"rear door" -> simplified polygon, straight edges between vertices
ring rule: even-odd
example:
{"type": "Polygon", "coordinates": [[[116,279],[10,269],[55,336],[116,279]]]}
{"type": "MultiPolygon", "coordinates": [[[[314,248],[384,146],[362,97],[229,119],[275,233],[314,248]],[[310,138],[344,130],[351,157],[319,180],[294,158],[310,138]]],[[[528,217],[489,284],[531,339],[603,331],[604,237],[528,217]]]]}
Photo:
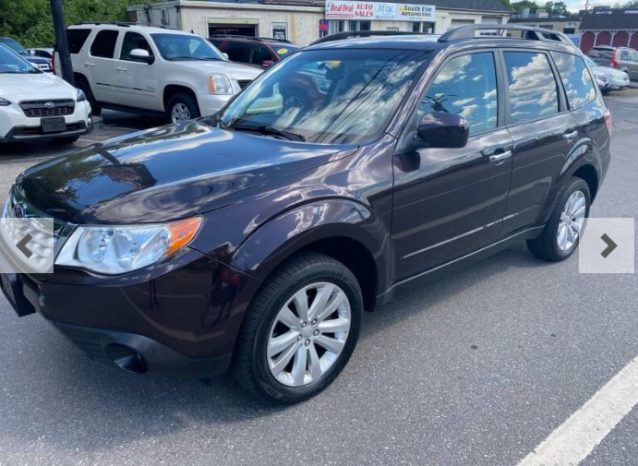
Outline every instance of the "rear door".
{"type": "Polygon", "coordinates": [[[425,91],[401,138],[394,160],[395,185],[392,233],[394,250],[397,256],[397,274],[401,280],[445,263],[499,240],[511,172],[511,138],[499,118],[502,88],[497,78],[496,55],[494,51],[483,50],[454,56],[442,65],[425,91]],[[463,115],[470,125],[470,139],[464,148],[428,148],[418,141],[416,128],[423,115],[439,111],[463,115]]]}
{"type": "Polygon", "coordinates": [[[507,118],[509,131],[513,139],[513,160],[511,186],[504,222],[504,234],[508,235],[520,230],[542,223],[541,218],[550,194],[572,145],[578,137],[575,123],[562,94],[548,52],[516,49],[503,51],[504,72],[506,76],[507,100],[507,118]]]}
{"type": "Polygon", "coordinates": [[[628,54],[627,60],[624,67],[627,71],[632,81],[638,81],[638,51],[632,50],[627,50],[628,54]]]}
{"type": "Polygon", "coordinates": [[[114,59],[115,51],[119,35],[118,30],[104,29],[96,33],[92,42],[83,67],[87,69],[91,77],[89,78],[93,94],[97,101],[118,104],[123,100],[117,80],[116,63],[114,59]]]}

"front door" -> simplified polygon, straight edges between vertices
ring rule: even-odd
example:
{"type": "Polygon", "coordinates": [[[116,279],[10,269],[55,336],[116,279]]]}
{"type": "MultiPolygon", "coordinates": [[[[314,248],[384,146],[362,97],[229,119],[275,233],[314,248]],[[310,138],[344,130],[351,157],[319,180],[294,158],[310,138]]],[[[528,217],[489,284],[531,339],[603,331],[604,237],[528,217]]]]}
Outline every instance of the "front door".
{"type": "Polygon", "coordinates": [[[497,241],[501,233],[501,223],[506,205],[511,171],[511,138],[506,128],[501,126],[499,115],[501,102],[496,69],[496,56],[491,50],[454,56],[441,67],[423,95],[406,131],[401,137],[394,160],[395,185],[392,235],[397,264],[397,278],[403,279],[437,266],[497,241]],[[441,148],[427,147],[427,141],[419,141],[415,126],[424,114],[442,111],[460,114],[470,123],[470,139],[464,148],[441,148]]]}
{"type": "Polygon", "coordinates": [[[143,35],[135,32],[126,32],[123,40],[116,67],[116,77],[118,85],[121,90],[121,101],[116,103],[127,106],[151,110],[163,111],[162,101],[159,97],[159,78],[153,50],[143,35]],[[140,61],[131,56],[131,51],[135,49],[147,50],[151,57],[151,63],[140,61]]]}

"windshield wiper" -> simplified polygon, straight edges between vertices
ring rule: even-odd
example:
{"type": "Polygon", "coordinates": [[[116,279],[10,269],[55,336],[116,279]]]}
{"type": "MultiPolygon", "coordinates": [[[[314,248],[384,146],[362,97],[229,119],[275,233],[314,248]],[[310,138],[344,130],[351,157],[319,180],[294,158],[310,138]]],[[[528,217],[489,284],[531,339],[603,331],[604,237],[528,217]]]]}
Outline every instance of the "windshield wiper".
{"type": "Polygon", "coordinates": [[[237,125],[230,126],[227,128],[239,131],[246,131],[255,132],[260,134],[267,135],[282,137],[289,140],[294,141],[305,141],[304,136],[293,132],[278,129],[272,126],[266,125],[261,125],[257,126],[237,124],[237,125]]]}

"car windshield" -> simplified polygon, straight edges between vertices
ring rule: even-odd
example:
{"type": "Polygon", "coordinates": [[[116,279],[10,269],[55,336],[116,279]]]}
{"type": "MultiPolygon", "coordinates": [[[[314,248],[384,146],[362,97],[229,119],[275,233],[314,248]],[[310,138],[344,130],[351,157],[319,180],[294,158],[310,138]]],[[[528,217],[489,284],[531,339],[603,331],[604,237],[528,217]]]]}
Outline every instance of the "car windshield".
{"type": "Polygon", "coordinates": [[[0,73],[4,74],[39,73],[40,71],[33,66],[27,61],[10,49],[0,44],[0,73]]]}
{"type": "Polygon", "coordinates": [[[222,54],[212,45],[207,41],[198,36],[174,34],[170,34],[157,33],[151,35],[162,57],[166,60],[172,61],[183,60],[225,60],[222,54]]]}
{"type": "Polygon", "coordinates": [[[369,141],[381,133],[429,59],[430,52],[419,50],[388,50],[331,49],[306,51],[293,55],[261,76],[231,103],[219,117],[221,127],[239,130],[261,132],[295,139],[321,143],[347,143],[356,144],[369,141]]]}
{"type": "Polygon", "coordinates": [[[2,43],[21,55],[28,55],[28,52],[21,44],[14,40],[10,38],[4,37],[6,38],[0,38],[0,43],[2,43]]]}

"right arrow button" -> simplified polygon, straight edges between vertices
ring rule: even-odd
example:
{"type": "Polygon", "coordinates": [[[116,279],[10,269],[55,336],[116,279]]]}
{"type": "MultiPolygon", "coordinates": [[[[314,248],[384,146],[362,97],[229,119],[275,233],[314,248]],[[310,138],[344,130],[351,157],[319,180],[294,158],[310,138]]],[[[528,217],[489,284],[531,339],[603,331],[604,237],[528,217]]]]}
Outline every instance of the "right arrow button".
{"type": "Polygon", "coordinates": [[[606,247],[601,253],[602,258],[606,258],[616,249],[618,245],[606,234],[602,234],[601,238],[606,245],[606,247]]]}

